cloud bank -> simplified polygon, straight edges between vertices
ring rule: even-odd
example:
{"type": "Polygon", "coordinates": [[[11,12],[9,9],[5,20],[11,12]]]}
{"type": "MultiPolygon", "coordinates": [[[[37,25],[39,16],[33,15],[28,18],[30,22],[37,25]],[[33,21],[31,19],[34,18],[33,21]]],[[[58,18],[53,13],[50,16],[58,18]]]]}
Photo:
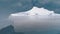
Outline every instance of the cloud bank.
{"type": "Polygon", "coordinates": [[[15,14],[12,14],[9,16],[9,19],[13,22],[12,25],[13,25],[16,32],[32,32],[32,31],[35,32],[36,31],[36,32],[40,32],[40,31],[48,31],[53,29],[54,30],[54,29],[60,30],[60,29],[56,29],[59,28],[60,25],[59,24],[60,24],[60,14],[55,14],[54,11],[49,11],[50,10],[44,9],[44,8],[38,8],[38,7],[34,7],[30,10],[25,12],[15,13],[15,14]],[[56,27],[58,27],[56,28],[56,27]]]}

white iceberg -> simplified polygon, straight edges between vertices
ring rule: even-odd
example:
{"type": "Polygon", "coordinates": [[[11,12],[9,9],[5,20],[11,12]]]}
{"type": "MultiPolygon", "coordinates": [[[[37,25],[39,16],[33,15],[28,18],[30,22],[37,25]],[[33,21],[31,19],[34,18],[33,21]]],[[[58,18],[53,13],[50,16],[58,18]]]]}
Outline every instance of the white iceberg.
{"type": "Polygon", "coordinates": [[[46,9],[42,8],[34,7],[30,10],[25,12],[23,12],[12,14],[10,15],[9,18],[13,23],[11,24],[13,25],[16,32],[26,32],[39,31],[37,32],[42,31],[48,31],[48,30],[51,26],[52,29],[57,27],[58,26],[59,26],[60,22],[60,14],[55,14],[54,11],[50,11],[46,9]],[[55,25],[56,27],[54,27],[55,25]]]}

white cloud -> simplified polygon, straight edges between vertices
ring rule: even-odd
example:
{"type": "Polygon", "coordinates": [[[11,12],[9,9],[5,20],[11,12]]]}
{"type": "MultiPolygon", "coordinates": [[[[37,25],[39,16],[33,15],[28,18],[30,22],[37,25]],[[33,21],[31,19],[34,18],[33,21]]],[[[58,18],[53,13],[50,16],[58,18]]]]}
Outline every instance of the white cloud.
{"type": "Polygon", "coordinates": [[[12,14],[9,16],[9,19],[15,23],[11,24],[13,25],[16,32],[20,32],[33,31],[46,31],[50,26],[52,29],[57,27],[58,28],[57,26],[59,26],[60,22],[59,24],[60,20],[60,14],[55,14],[54,11],[50,11],[46,9],[42,8],[33,7],[31,10],[24,12],[23,12],[12,14]],[[56,27],[54,27],[55,25],[56,27]]]}

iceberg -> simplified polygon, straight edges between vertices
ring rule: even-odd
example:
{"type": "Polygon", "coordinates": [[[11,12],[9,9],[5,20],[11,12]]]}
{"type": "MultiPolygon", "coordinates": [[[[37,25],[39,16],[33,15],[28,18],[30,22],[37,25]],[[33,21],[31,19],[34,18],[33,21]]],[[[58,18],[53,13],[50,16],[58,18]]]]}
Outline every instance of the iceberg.
{"type": "Polygon", "coordinates": [[[53,12],[55,11],[50,11],[46,9],[42,8],[34,7],[30,10],[25,12],[21,12],[13,14],[10,15],[9,18],[12,22],[12,26],[14,26],[14,30],[17,32],[35,32],[48,31],[54,29],[55,29],[59,28],[60,24],[60,14],[57,14],[53,12]],[[56,28],[56,27],[57,27],[58,28],[56,28]]]}

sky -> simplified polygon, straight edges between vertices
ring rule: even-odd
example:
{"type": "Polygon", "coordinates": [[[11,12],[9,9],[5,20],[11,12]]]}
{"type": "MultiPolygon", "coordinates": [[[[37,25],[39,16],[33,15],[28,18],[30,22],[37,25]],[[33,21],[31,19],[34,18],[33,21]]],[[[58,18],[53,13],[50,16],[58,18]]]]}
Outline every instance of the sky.
{"type": "Polygon", "coordinates": [[[6,21],[9,20],[6,18],[8,18],[10,14],[21,12],[24,12],[29,10],[33,8],[33,6],[36,6],[42,8],[40,7],[44,7],[46,9],[54,11],[56,13],[60,14],[60,0],[0,0],[0,24],[1,22],[0,26],[2,27],[2,25],[5,26],[6,24],[6,26],[11,23],[6,21]]]}

